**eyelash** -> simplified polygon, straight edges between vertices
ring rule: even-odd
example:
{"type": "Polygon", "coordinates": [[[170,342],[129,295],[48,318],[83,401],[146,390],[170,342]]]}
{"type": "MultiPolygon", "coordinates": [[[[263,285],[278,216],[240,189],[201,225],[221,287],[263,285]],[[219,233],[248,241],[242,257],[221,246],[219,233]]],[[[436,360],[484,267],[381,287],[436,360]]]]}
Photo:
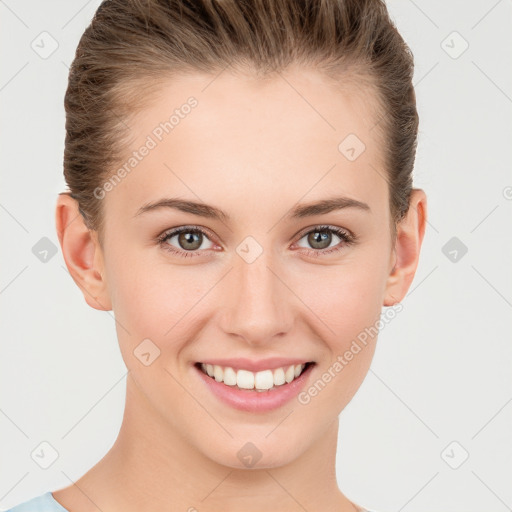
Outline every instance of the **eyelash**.
{"type": "MultiPolygon", "coordinates": [[[[315,257],[321,256],[339,251],[344,247],[354,244],[358,238],[355,235],[343,229],[326,225],[319,225],[301,234],[299,240],[310,233],[317,232],[331,232],[338,236],[342,241],[337,245],[329,249],[317,250],[311,248],[306,250],[315,257]]],[[[167,243],[166,241],[183,232],[192,233],[200,233],[209,239],[209,233],[200,228],[187,226],[183,226],[178,228],[165,232],[157,238],[157,241],[162,248],[167,251],[182,257],[200,256],[202,251],[187,251],[179,250],[167,243]]]]}

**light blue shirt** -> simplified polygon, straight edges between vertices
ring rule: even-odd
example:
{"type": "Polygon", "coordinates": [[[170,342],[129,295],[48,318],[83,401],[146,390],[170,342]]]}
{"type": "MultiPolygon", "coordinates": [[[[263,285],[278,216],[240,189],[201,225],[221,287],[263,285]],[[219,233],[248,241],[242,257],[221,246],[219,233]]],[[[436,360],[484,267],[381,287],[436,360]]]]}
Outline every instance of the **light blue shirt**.
{"type": "Polygon", "coordinates": [[[33,498],[5,511],[6,512],[69,512],[53,498],[51,491],[48,492],[33,498]]]}
{"type": "Polygon", "coordinates": [[[27,501],[21,503],[6,511],[7,512],[70,512],[54,499],[51,490],[27,501]]]}

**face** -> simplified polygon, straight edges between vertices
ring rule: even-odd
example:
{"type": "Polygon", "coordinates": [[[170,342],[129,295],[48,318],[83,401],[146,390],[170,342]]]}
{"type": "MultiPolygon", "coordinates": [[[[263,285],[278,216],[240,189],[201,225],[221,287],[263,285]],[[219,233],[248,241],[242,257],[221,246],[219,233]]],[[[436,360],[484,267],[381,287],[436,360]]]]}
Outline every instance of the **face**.
{"type": "Polygon", "coordinates": [[[361,342],[361,333],[378,322],[386,294],[386,283],[394,263],[387,183],[383,178],[382,151],[373,128],[378,118],[372,98],[351,85],[336,89],[316,73],[300,69],[266,81],[223,73],[219,76],[189,75],[167,82],[152,104],[130,121],[131,151],[138,151],[127,172],[101,189],[105,220],[103,256],[105,280],[115,317],[122,356],[138,388],[130,406],[144,408],[149,416],[205,457],[227,466],[245,467],[239,452],[249,441],[262,455],[256,467],[274,467],[291,462],[321,438],[353,396],[366,375],[375,347],[376,335],[361,342]],[[286,382],[295,371],[288,367],[310,362],[296,380],[286,382]],[[263,392],[238,389],[231,379],[244,386],[274,387],[263,392]],[[198,366],[211,363],[215,377],[206,376],[198,366]],[[174,112],[173,127],[162,128],[174,112]]]}

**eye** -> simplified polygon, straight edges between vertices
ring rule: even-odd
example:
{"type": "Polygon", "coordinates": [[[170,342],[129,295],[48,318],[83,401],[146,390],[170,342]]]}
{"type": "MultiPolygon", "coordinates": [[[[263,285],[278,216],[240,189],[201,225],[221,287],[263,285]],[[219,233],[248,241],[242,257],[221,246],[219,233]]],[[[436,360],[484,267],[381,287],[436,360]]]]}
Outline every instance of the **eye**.
{"type": "Polygon", "coordinates": [[[183,226],[163,233],[157,240],[163,249],[183,257],[199,256],[200,254],[199,250],[211,249],[213,245],[210,240],[211,247],[204,247],[204,242],[209,239],[205,231],[197,227],[183,226]],[[176,245],[172,244],[173,239],[177,239],[175,241],[176,245]]]}
{"type": "MultiPolygon", "coordinates": [[[[304,233],[299,241],[306,238],[306,242],[313,250],[307,251],[315,256],[324,255],[341,250],[345,246],[353,244],[356,240],[356,236],[341,228],[328,226],[316,226],[316,227],[304,233]],[[334,246],[330,248],[332,241],[336,242],[336,238],[341,240],[334,246]]],[[[299,247],[304,247],[304,245],[299,245],[299,247]]]]}
{"type": "MultiPolygon", "coordinates": [[[[182,257],[202,256],[204,250],[212,249],[216,246],[209,239],[209,234],[203,229],[198,227],[183,226],[167,231],[158,237],[157,241],[164,250],[182,257]],[[209,247],[204,245],[207,241],[211,244],[209,247]]],[[[299,242],[303,239],[306,239],[306,243],[311,247],[307,252],[315,256],[326,255],[340,250],[344,247],[353,244],[356,240],[356,236],[348,231],[341,228],[323,225],[317,226],[302,234],[299,242]],[[334,240],[335,243],[337,237],[340,241],[334,246],[329,248],[334,240]]],[[[299,248],[304,246],[298,243],[299,248]]]]}

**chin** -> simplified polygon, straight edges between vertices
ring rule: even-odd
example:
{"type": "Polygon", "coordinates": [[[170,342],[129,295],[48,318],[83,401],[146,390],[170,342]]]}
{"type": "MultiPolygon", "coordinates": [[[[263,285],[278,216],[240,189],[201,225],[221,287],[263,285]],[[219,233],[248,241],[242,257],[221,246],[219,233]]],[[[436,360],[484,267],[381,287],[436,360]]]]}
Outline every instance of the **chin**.
{"type": "Polygon", "coordinates": [[[266,429],[265,434],[251,436],[249,432],[245,429],[246,435],[242,436],[234,435],[233,439],[226,440],[223,446],[217,440],[214,451],[212,445],[205,446],[204,455],[218,464],[234,469],[270,469],[285,466],[293,462],[301,453],[301,448],[307,451],[307,446],[303,446],[304,433],[297,432],[297,439],[284,429],[280,433],[274,432],[268,435],[272,430],[266,429]]]}

